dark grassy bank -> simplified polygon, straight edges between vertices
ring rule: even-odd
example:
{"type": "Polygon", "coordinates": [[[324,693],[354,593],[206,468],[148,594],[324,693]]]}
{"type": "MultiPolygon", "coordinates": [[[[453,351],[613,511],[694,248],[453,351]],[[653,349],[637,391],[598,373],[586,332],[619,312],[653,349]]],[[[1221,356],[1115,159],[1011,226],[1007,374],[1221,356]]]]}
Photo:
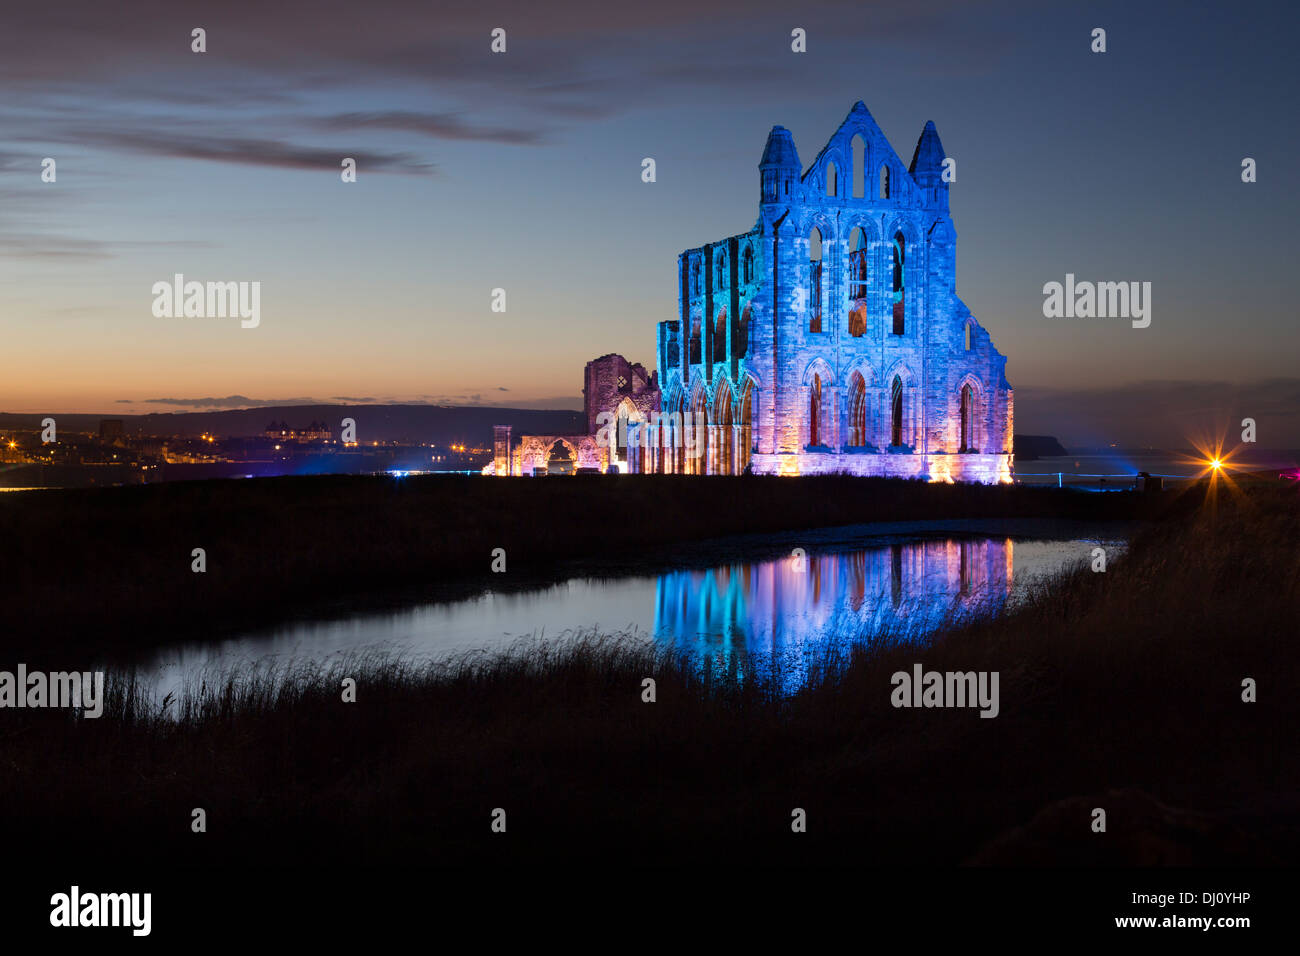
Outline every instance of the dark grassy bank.
{"type": "Polygon", "coordinates": [[[381,591],[415,590],[410,599],[440,597],[452,588],[501,587],[520,574],[544,573],[563,560],[588,559],[627,566],[671,555],[681,543],[745,532],[774,532],[876,521],[964,518],[1043,517],[1109,520],[1155,517],[1179,508],[1179,495],[1090,494],[1052,489],[927,484],[911,481],[833,477],[797,479],[652,476],[541,480],[443,476],[404,478],[331,476],[181,483],[126,488],[47,491],[0,496],[0,605],[6,612],[6,649],[14,653],[68,646],[80,640],[99,650],[116,641],[136,645],[189,636],[208,636],[222,626],[272,623],[276,618],[381,591]],[[507,574],[490,573],[494,548],[506,549],[507,574]],[[192,549],[206,549],[207,572],[191,572],[192,549]]]}
{"type": "Polygon", "coordinates": [[[1292,864],[1300,847],[1300,659],[1293,642],[1300,609],[1300,521],[1295,487],[1261,485],[1206,501],[1202,489],[1184,496],[1182,512],[1147,528],[1103,575],[1085,571],[1057,580],[1016,612],[942,634],[929,647],[878,645],[823,665],[807,690],[785,699],[762,680],[740,684],[672,656],[599,641],[569,652],[541,651],[431,672],[359,662],[357,704],[340,702],[339,673],[301,673],[277,690],[257,682],[211,689],[173,724],[119,696],[110,715],[80,723],[58,712],[7,711],[0,730],[0,839],[10,851],[53,859],[73,848],[114,862],[195,865],[511,862],[697,863],[833,862],[887,866],[983,862],[1292,864]],[[929,670],[999,671],[1001,715],[982,720],[975,710],[892,708],[890,675],[920,662],[929,670]],[[193,807],[208,811],[208,833],[189,832],[193,807]],[[1092,808],[1108,810],[1107,833],[1090,831],[1092,808]],[[658,679],[658,702],[642,703],[641,680],[658,679]],[[809,814],[806,835],[789,830],[795,806],[809,814]],[[1258,680],[1258,703],[1241,702],[1241,681],[1258,680]],[[490,814],[506,809],[508,833],[490,833],[490,814]]]}

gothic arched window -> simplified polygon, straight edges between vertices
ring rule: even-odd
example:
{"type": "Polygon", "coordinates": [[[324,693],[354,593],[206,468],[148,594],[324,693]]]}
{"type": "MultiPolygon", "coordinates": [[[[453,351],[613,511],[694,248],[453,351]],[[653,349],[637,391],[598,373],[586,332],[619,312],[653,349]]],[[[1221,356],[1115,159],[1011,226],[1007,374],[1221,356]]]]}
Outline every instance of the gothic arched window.
{"type": "Polygon", "coordinates": [[[861,134],[855,134],[851,142],[851,146],[853,162],[852,197],[857,198],[865,198],[865,181],[866,147],[865,142],[861,134]]]}
{"type": "Polygon", "coordinates": [[[900,335],[904,334],[905,303],[904,299],[905,287],[905,240],[900,230],[893,238],[892,261],[893,270],[892,285],[892,306],[893,334],[900,335]]]}
{"type": "Polygon", "coordinates": [[[851,382],[849,400],[850,409],[849,446],[857,447],[866,446],[866,403],[865,382],[860,374],[855,373],[851,382]]]}
{"type": "Polygon", "coordinates": [[[891,445],[897,447],[903,445],[903,390],[900,378],[895,375],[891,387],[891,445]]]}
{"type": "Polygon", "coordinates": [[[819,375],[814,375],[810,396],[809,423],[810,446],[817,446],[821,445],[820,423],[822,399],[821,392],[821,381],[819,375]]]}
{"type": "Polygon", "coordinates": [[[867,294],[867,285],[869,272],[867,243],[863,229],[859,227],[852,231],[850,239],[849,270],[849,277],[850,299],[856,299],[865,298],[867,294]]]}
{"type": "Polygon", "coordinates": [[[976,451],[974,444],[974,395],[970,384],[964,384],[960,393],[960,452],[976,451]]]}
{"type": "Polygon", "coordinates": [[[823,289],[822,236],[820,230],[814,226],[809,235],[810,260],[809,317],[809,332],[819,334],[822,330],[822,295],[823,289]]]}

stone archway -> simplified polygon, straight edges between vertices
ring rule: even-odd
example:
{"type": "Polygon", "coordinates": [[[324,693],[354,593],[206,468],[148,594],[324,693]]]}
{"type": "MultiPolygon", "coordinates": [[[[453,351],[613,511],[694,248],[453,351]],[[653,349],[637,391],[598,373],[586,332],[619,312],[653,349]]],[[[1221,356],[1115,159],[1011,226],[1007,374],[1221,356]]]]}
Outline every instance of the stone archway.
{"type": "Polygon", "coordinates": [[[751,462],[753,443],[753,420],[754,388],[751,380],[746,378],[738,405],[736,474],[744,474],[751,462]]]}
{"type": "Polygon", "coordinates": [[[548,475],[570,475],[575,474],[578,460],[577,450],[565,440],[557,438],[547,451],[545,468],[548,475]]]}
{"type": "Polygon", "coordinates": [[[613,441],[615,445],[614,453],[610,455],[611,464],[618,464],[623,470],[628,470],[630,453],[627,445],[629,425],[633,423],[644,423],[645,417],[632,400],[625,397],[617,406],[613,426],[615,431],[613,441]]]}
{"type": "MultiPolygon", "coordinates": [[[[579,470],[586,472],[604,472],[609,465],[608,448],[597,444],[594,435],[523,435],[515,455],[516,467],[513,473],[525,476],[544,474],[573,474],[579,470]],[[571,468],[566,466],[554,472],[550,470],[552,454],[557,444],[561,445],[572,464],[571,468]]],[[[563,462],[565,455],[556,455],[557,464],[563,462]]]]}
{"type": "Polygon", "coordinates": [[[712,440],[714,448],[713,474],[730,475],[736,473],[735,464],[732,391],[725,380],[719,383],[716,390],[713,405],[713,419],[714,423],[712,440]]]}
{"type": "Polygon", "coordinates": [[[688,422],[683,424],[689,446],[686,455],[686,465],[688,473],[698,475],[709,475],[709,413],[707,397],[704,388],[697,388],[692,399],[688,422]]]}

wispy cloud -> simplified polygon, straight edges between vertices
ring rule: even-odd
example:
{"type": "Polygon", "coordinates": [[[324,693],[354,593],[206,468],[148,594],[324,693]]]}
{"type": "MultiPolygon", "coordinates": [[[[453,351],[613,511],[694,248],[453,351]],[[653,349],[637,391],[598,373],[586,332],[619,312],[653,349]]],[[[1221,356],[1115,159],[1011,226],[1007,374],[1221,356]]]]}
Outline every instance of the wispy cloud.
{"type": "Polygon", "coordinates": [[[180,134],[153,130],[96,128],[64,132],[65,141],[147,155],[295,169],[338,169],[343,156],[354,157],[360,166],[372,171],[430,174],[436,165],[407,154],[346,147],[326,148],[296,145],[285,140],[209,135],[180,134]]]}
{"type": "Polygon", "coordinates": [[[316,118],[309,123],[323,129],[344,131],[375,129],[415,133],[439,139],[459,141],[493,142],[507,144],[536,144],[542,141],[542,132],[537,129],[522,129],[505,126],[479,126],[468,123],[453,113],[424,113],[404,111],[383,111],[379,112],[351,112],[316,118]]]}
{"type": "Polygon", "coordinates": [[[32,233],[0,235],[0,255],[17,259],[62,261],[67,260],[104,260],[125,252],[153,248],[207,248],[213,244],[202,240],[150,241],[102,240],[32,233]]]}
{"type": "Polygon", "coordinates": [[[239,395],[231,395],[222,397],[184,398],[169,397],[165,398],[153,398],[140,400],[118,399],[118,403],[146,404],[209,409],[230,409],[274,405],[329,404],[318,399],[308,398],[260,399],[239,395]]]}

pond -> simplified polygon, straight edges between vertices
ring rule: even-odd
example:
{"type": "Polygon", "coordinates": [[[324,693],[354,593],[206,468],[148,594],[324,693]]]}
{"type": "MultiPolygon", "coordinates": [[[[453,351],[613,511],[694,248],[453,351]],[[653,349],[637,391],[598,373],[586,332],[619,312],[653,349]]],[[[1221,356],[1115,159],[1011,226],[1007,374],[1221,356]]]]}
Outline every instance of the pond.
{"type": "Polygon", "coordinates": [[[715,657],[782,660],[794,681],[814,655],[887,633],[909,641],[923,637],[946,622],[999,613],[1029,593],[1034,585],[1090,562],[1095,548],[1104,547],[1109,562],[1125,549],[1126,529],[1071,528],[1036,537],[1022,533],[1033,522],[992,523],[1021,533],[990,533],[989,523],[969,522],[962,530],[931,530],[913,522],[906,531],[882,532],[880,525],[729,541],[710,562],[708,549],[696,551],[689,567],[615,577],[581,576],[520,590],[486,592],[466,599],[417,605],[398,610],[368,611],[330,620],[302,621],[243,633],[232,638],[163,648],[141,663],[137,674],[161,694],[180,690],[188,680],[256,662],[325,661],[339,655],[376,651],[425,661],[471,651],[503,649],[526,638],[563,639],[584,632],[622,633],[634,640],[671,644],[715,657]]]}

